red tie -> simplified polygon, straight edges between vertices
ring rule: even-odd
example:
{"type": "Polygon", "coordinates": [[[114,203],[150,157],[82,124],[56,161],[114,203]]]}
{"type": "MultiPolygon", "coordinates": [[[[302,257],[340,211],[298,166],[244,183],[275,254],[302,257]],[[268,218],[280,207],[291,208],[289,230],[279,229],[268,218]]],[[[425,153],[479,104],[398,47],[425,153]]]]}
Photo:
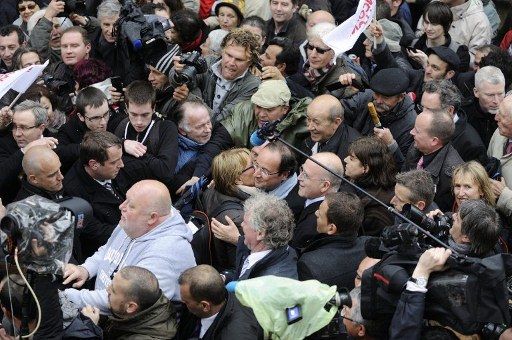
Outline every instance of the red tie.
{"type": "Polygon", "coordinates": [[[419,170],[423,169],[423,164],[424,160],[423,155],[419,160],[417,164],[417,169],[419,170]]]}

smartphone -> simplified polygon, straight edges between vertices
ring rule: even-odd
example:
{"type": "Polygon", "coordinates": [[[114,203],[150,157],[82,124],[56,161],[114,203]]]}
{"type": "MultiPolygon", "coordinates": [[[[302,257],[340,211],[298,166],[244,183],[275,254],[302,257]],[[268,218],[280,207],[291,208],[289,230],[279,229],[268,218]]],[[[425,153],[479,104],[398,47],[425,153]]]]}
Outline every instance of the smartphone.
{"type": "Polygon", "coordinates": [[[111,79],[112,86],[116,89],[116,92],[123,93],[123,90],[124,86],[122,81],[120,77],[118,76],[112,76],[111,79]]]}
{"type": "Polygon", "coordinates": [[[411,52],[416,53],[417,53],[417,49],[411,47],[407,47],[406,49],[411,52]]]}

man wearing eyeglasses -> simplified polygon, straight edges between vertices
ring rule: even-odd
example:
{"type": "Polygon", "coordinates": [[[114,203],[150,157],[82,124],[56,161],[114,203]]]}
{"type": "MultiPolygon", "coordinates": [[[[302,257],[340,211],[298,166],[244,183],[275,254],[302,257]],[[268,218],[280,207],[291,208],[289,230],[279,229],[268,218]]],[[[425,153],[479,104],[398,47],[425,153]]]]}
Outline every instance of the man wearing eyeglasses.
{"type": "Polygon", "coordinates": [[[76,115],[71,115],[68,120],[59,131],[58,136],[59,142],[64,145],[71,144],[79,144],[87,131],[108,131],[113,133],[120,121],[126,117],[122,112],[116,111],[110,109],[107,98],[102,91],[94,87],[86,87],[77,94],[75,105],[75,109],[76,115]]]}
{"type": "MultiPolygon", "coordinates": [[[[306,199],[302,211],[296,221],[296,226],[290,245],[297,249],[305,247],[311,239],[317,235],[317,219],[315,213],[324,199],[326,194],[337,192],[341,184],[341,180],[309,159],[300,167],[298,179],[298,195],[303,198],[306,199]]],[[[343,177],[344,169],[341,159],[336,154],[328,152],[320,152],[311,157],[339,175],[343,177]]]]}
{"type": "Polygon", "coordinates": [[[35,146],[43,146],[55,150],[63,164],[71,164],[78,156],[78,148],[58,146],[58,139],[50,137],[44,137],[45,126],[47,118],[47,111],[37,102],[26,100],[15,107],[11,124],[12,134],[4,137],[0,139],[0,173],[0,193],[2,199],[5,204],[12,202],[20,188],[20,180],[22,173],[22,163],[23,155],[30,149],[35,146]]]}

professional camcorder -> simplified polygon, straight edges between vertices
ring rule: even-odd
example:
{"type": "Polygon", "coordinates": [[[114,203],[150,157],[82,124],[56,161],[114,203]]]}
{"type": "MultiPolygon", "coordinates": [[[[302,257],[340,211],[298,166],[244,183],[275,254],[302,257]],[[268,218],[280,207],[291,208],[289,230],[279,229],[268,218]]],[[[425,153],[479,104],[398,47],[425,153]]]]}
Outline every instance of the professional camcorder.
{"type": "Polygon", "coordinates": [[[172,70],[170,76],[169,74],[169,79],[171,83],[171,86],[175,88],[184,84],[188,84],[192,82],[198,74],[203,73],[207,71],[207,64],[205,60],[198,51],[193,51],[181,55],[181,63],[185,65],[182,71],[178,72],[172,70]]]}
{"type": "Polygon", "coordinates": [[[6,216],[0,221],[1,237],[1,243],[6,254],[12,259],[16,250],[21,263],[28,269],[40,274],[58,274],[71,257],[73,242],[74,228],[82,228],[85,218],[92,216],[92,209],[89,203],[78,197],[64,198],[55,202],[39,196],[35,195],[7,205],[6,216]]]}
{"type": "Polygon", "coordinates": [[[120,16],[115,25],[113,34],[118,37],[118,42],[123,44],[127,41],[132,52],[141,52],[143,58],[147,58],[157,51],[166,50],[167,46],[165,36],[165,31],[171,28],[173,25],[171,21],[154,15],[144,15],[140,8],[135,5],[132,0],[126,0],[121,10],[120,16]]]}

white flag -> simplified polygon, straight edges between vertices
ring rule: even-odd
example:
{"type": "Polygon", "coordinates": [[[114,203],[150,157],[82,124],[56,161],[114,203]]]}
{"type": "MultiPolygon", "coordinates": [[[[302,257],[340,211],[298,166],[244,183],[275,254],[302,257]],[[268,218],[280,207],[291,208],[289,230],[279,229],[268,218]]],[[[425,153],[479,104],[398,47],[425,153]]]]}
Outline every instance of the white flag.
{"type": "Polygon", "coordinates": [[[23,94],[42,73],[45,68],[49,63],[49,59],[48,61],[41,65],[32,65],[23,69],[12,72],[5,74],[0,74],[0,99],[11,89],[23,94]]]}
{"type": "Polygon", "coordinates": [[[352,48],[360,35],[368,27],[375,15],[376,3],[377,0],[360,0],[355,14],[339,25],[322,39],[324,43],[334,50],[336,57],[352,48]]]}

